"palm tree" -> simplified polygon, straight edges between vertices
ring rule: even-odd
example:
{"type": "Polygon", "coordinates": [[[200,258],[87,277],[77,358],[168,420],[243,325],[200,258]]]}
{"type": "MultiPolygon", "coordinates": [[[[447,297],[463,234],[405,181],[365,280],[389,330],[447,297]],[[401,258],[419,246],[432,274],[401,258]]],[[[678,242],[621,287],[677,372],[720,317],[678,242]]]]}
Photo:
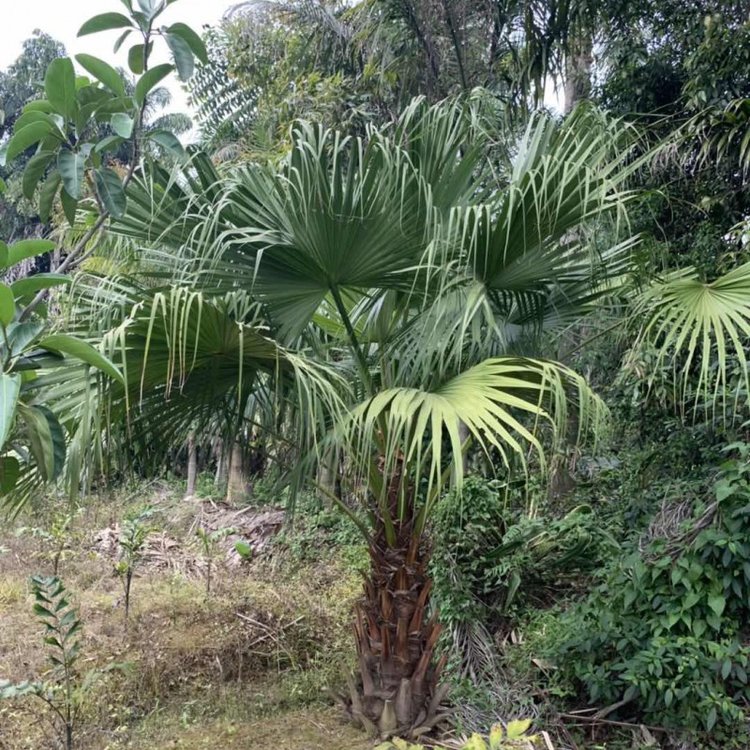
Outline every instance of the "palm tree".
{"type": "Polygon", "coordinates": [[[465,452],[473,450],[505,470],[544,465],[545,445],[565,437],[569,409],[576,408],[579,434],[598,429],[605,409],[576,372],[537,354],[543,336],[581,317],[625,279],[632,239],[591,249],[601,229],[611,238],[630,196],[624,183],[635,167],[626,130],[591,108],[581,107],[562,123],[542,113],[533,117],[504,160],[493,147],[496,137],[483,95],[433,106],[416,99],[394,127],[371,131],[362,140],[302,123],[295,125],[290,153],[277,165],[250,164],[221,176],[201,153],[177,175],[156,168],[131,184],[127,213],[114,230],[143,246],[151,281],[125,277],[79,284],[78,315],[90,329],[93,319],[109,344],[107,351],[123,372],[126,387],[113,386],[110,401],[131,414],[132,430],[147,453],[163,452],[166,441],[183,440],[221,415],[236,429],[248,413],[271,415],[262,425],[278,431],[293,420],[303,455],[295,479],[314,468],[315,456],[344,455],[349,490],[359,509],[331,494],[331,500],[352,517],[366,540],[372,562],[355,620],[360,681],[351,683],[350,711],[369,733],[419,735],[440,721],[442,663],[432,659],[441,632],[437,613],[430,613],[428,522],[445,486],[462,484],[465,452]]]}

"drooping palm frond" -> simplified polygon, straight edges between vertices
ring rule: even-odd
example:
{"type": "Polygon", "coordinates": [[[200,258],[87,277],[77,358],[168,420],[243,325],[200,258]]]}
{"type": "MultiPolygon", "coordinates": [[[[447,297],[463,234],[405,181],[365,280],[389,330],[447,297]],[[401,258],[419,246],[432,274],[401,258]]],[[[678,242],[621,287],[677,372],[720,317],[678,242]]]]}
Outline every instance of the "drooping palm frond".
{"type": "Polygon", "coordinates": [[[543,425],[555,438],[565,428],[569,403],[574,400],[579,411],[579,430],[601,432],[606,408],[577,373],[556,363],[528,359],[506,357],[486,360],[429,389],[417,387],[386,388],[352,410],[351,415],[341,424],[338,439],[346,446],[354,464],[369,481],[385,514],[390,514],[394,522],[408,510],[407,496],[423,479],[426,483],[420,491],[424,504],[417,523],[422,527],[449,475],[458,486],[462,483],[464,443],[468,437],[486,454],[496,453],[508,468],[512,461],[525,466],[531,454],[543,465],[544,453],[539,432],[543,425]],[[373,471],[373,460],[381,462],[378,471],[373,471]],[[382,481],[375,479],[377,473],[383,477],[382,481]]]}
{"type": "Polygon", "coordinates": [[[642,322],[636,348],[644,342],[654,346],[658,353],[657,369],[670,360],[678,376],[675,383],[683,395],[692,389],[695,395],[694,408],[701,397],[706,398],[707,408],[715,409],[719,404],[727,414],[728,396],[747,404],[750,391],[750,372],[746,355],[750,344],[750,263],[745,263],[711,282],[702,281],[693,269],[676,271],[645,288],[632,314],[635,321],[642,322]]]}

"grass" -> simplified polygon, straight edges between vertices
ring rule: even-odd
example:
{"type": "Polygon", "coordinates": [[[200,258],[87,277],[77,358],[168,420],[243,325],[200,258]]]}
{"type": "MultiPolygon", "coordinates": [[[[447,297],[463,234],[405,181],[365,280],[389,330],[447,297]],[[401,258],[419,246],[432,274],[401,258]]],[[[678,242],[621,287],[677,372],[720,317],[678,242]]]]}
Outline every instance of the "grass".
{"type": "MultiPolygon", "coordinates": [[[[82,748],[144,748],[263,747],[340,750],[368,747],[361,734],[340,722],[327,688],[338,689],[351,664],[350,615],[352,602],[360,587],[356,570],[335,560],[285,567],[280,559],[270,563],[262,558],[236,569],[215,567],[213,596],[207,598],[200,568],[181,564],[181,555],[195,557],[198,542],[189,533],[179,495],[160,494],[157,532],[177,543],[157,567],[147,565],[139,570],[133,583],[130,621],[124,622],[122,586],[114,571],[115,559],[95,551],[94,537],[97,529],[119,520],[118,504],[95,504],[77,517],[70,530],[58,571],[81,613],[84,626],[81,672],[92,670],[97,676],[84,701],[78,746],[82,748]]],[[[40,677],[47,669],[40,625],[34,619],[27,581],[32,574],[51,574],[54,543],[37,529],[50,521],[38,515],[0,533],[0,618],[0,677],[16,681],[40,677]]],[[[44,711],[32,699],[0,703],[0,750],[35,750],[49,745],[51,728],[44,721],[44,711]]]]}

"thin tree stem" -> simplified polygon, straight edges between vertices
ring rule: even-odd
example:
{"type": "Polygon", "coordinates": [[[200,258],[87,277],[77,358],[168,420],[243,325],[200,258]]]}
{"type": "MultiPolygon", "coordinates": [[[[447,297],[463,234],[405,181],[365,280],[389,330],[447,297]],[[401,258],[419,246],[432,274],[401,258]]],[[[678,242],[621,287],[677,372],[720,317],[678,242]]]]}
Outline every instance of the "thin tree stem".
{"type": "Polygon", "coordinates": [[[369,395],[374,396],[374,387],[365,356],[345,306],[338,287],[334,285],[331,290],[337,309],[348,334],[363,380],[369,395]]]}

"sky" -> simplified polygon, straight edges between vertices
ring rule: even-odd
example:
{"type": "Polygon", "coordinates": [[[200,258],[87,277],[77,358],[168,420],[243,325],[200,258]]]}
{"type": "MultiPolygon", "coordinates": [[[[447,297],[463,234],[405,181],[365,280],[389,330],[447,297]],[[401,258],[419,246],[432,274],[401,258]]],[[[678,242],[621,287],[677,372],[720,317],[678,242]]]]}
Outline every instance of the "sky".
{"type": "MultiPolygon", "coordinates": [[[[113,53],[113,45],[119,34],[118,30],[107,31],[77,39],[77,31],[88,18],[103,12],[123,12],[123,8],[119,0],[0,0],[0,4],[8,5],[0,26],[0,69],[6,69],[21,52],[22,42],[37,29],[44,31],[63,43],[70,56],[83,52],[99,57],[116,66],[127,67],[127,42],[116,57],[113,53]]],[[[215,24],[235,0],[180,0],[169,7],[160,18],[167,25],[176,21],[187,23],[200,33],[202,26],[206,24],[215,24]]],[[[169,85],[174,97],[173,111],[187,111],[186,98],[176,80],[169,85]]]]}

